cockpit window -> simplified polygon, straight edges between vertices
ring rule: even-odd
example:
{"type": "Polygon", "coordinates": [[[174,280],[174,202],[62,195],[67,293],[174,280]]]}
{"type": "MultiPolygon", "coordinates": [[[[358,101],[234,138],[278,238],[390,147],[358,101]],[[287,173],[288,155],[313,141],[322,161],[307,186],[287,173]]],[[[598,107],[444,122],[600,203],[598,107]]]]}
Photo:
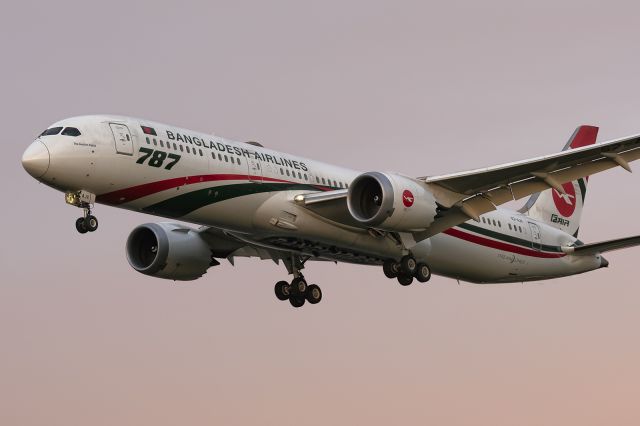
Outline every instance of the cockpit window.
{"type": "Polygon", "coordinates": [[[62,132],[61,134],[63,135],[70,136],[77,136],[81,135],[81,133],[77,128],[73,127],[66,127],[62,132]]]}
{"type": "Polygon", "coordinates": [[[63,128],[61,127],[54,127],[46,130],[39,136],[42,136],[57,135],[63,128]]]}

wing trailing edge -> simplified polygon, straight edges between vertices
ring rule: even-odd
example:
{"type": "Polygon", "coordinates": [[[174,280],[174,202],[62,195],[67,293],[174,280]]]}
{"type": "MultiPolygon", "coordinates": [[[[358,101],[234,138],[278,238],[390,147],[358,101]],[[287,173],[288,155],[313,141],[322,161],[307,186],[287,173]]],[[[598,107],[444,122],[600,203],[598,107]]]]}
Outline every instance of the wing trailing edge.
{"type": "Polygon", "coordinates": [[[631,236],[633,237],[628,237],[601,242],[575,246],[563,247],[562,249],[565,253],[578,256],[590,256],[610,251],[628,248],[640,245],[640,236],[631,236]]]}

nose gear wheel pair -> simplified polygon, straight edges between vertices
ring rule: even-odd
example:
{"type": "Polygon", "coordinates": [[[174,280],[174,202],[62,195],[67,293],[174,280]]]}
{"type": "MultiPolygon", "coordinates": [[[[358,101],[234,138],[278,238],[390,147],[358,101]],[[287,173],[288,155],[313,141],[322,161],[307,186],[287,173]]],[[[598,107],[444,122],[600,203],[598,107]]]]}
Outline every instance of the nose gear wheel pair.
{"type": "Polygon", "coordinates": [[[76,229],[79,233],[84,234],[88,232],[95,232],[98,228],[98,221],[96,217],[91,214],[91,209],[87,207],[88,208],[84,208],[85,213],[83,217],[78,218],[75,223],[76,229]]]}

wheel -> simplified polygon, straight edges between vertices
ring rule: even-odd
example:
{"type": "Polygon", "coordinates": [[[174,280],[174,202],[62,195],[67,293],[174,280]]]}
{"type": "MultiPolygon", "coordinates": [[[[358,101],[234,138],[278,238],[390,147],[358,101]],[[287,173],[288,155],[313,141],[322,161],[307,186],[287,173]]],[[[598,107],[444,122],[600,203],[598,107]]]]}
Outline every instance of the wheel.
{"type": "Polygon", "coordinates": [[[420,282],[424,283],[430,280],[431,276],[431,271],[427,264],[423,263],[418,263],[415,275],[416,279],[420,282]]]}
{"type": "Polygon", "coordinates": [[[289,284],[285,281],[280,281],[276,283],[275,288],[275,293],[277,298],[282,301],[289,299],[289,298],[291,291],[289,284]]]}
{"type": "Polygon", "coordinates": [[[401,285],[406,286],[410,285],[413,281],[413,276],[405,275],[399,275],[397,278],[398,281],[401,285]]]}
{"type": "Polygon", "coordinates": [[[90,232],[94,232],[98,227],[98,221],[96,217],[88,214],[84,220],[84,227],[90,232]]]}
{"type": "Polygon", "coordinates": [[[316,304],[320,302],[322,298],[322,292],[319,286],[314,284],[308,286],[305,295],[307,301],[311,304],[316,304]]]}
{"type": "Polygon", "coordinates": [[[383,271],[386,277],[392,279],[397,277],[399,272],[399,264],[396,262],[392,260],[388,260],[383,263],[383,271]]]}
{"type": "Polygon", "coordinates": [[[304,278],[300,276],[301,277],[294,278],[291,284],[291,289],[292,287],[293,292],[304,295],[307,289],[307,284],[304,278]]]}
{"type": "Polygon", "coordinates": [[[85,226],[85,219],[81,217],[82,218],[78,218],[75,223],[76,229],[79,233],[84,234],[88,232],[87,228],[85,226]]]}
{"type": "Polygon", "coordinates": [[[400,264],[400,268],[402,272],[406,275],[414,276],[417,266],[416,260],[411,256],[410,255],[406,255],[401,259],[400,264]]]}
{"type": "Polygon", "coordinates": [[[305,299],[304,296],[300,295],[292,295],[289,299],[291,305],[296,308],[302,307],[305,303],[305,299]]]}

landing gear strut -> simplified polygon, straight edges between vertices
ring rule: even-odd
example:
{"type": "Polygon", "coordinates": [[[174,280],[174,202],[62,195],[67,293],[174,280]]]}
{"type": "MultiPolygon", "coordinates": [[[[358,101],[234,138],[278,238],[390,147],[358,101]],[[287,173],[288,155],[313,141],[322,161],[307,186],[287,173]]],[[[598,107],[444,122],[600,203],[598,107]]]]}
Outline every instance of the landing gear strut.
{"type": "Polygon", "coordinates": [[[388,260],[383,263],[383,271],[386,276],[391,279],[396,278],[401,285],[406,286],[410,285],[413,282],[414,278],[423,283],[429,281],[431,277],[431,271],[428,265],[422,262],[417,262],[413,256],[409,255],[406,255],[401,258],[399,262],[392,260],[388,260]]]}
{"type": "Polygon", "coordinates": [[[66,203],[83,209],[84,212],[83,217],[78,218],[75,223],[76,229],[79,233],[83,234],[96,231],[98,227],[98,221],[96,217],[91,214],[91,207],[95,201],[95,195],[85,191],[78,191],[76,192],[70,192],[65,194],[65,199],[66,203]]]}
{"type": "Polygon", "coordinates": [[[281,281],[277,282],[274,289],[277,298],[282,301],[288,300],[293,307],[298,308],[303,306],[307,301],[311,304],[316,304],[320,302],[322,298],[322,292],[319,286],[315,284],[308,285],[303,275],[300,271],[303,267],[307,259],[303,259],[298,256],[292,256],[292,258],[284,262],[289,272],[295,276],[290,284],[286,281],[281,281]]]}

